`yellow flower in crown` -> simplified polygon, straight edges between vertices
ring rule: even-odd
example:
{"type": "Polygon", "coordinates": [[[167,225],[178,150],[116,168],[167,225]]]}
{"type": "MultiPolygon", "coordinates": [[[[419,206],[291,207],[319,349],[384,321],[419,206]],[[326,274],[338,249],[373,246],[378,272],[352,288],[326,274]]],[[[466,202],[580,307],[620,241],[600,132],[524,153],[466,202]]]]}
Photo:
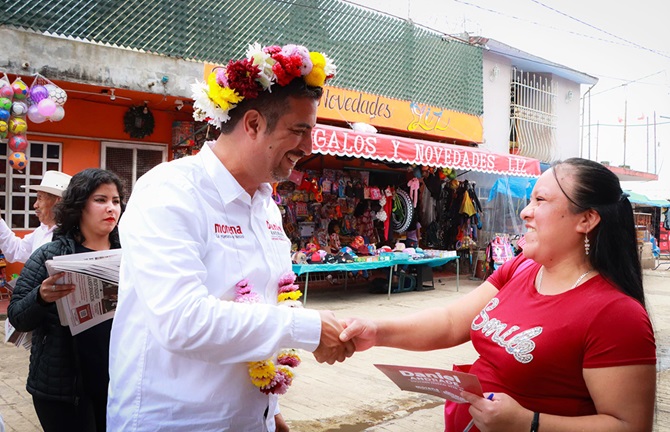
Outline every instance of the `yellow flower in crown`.
{"type": "Polygon", "coordinates": [[[278,46],[263,47],[257,43],[249,46],[245,58],[237,61],[231,60],[226,67],[216,68],[207,78],[207,83],[196,83],[192,86],[194,103],[194,118],[198,121],[207,121],[216,127],[230,120],[228,112],[244,100],[256,98],[262,91],[271,91],[272,85],[286,86],[295,79],[303,79],[308,86],[321,87],[330,79],[335,76],[336,67],[328,57],[321,53],[308,51],[304,46],[291,44],[282,47],[278,46]]]}
{"type": "Polygon", "coordinates": [[[222,110],[227,111],[243,100],[242,96],[238,94],[235,90],[228,87],[223,87],[218,83],[217,78],[218,75],[223,75],[220,70],[215,70],[210,73],[208,77],[209,95],[210,99],[219,106],[222,110]]]}

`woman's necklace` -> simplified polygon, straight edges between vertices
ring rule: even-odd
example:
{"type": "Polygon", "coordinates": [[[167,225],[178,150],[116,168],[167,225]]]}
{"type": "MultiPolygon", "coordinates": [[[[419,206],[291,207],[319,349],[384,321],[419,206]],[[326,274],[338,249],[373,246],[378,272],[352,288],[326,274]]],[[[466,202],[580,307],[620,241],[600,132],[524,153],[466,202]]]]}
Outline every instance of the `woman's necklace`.
{"type": "MultiPolygon", "coordinates": [[[[577,287],[584,278],[592,272],[593,272],[593,270],[589,270],[580,276],[575,282],[570,289],[571,290],[577,287]]],[[[543,274],[544,266],[542,266],[540,270],[538,275],[537,286],[537,292],[541,294],[541,287],[543,274]]]]}

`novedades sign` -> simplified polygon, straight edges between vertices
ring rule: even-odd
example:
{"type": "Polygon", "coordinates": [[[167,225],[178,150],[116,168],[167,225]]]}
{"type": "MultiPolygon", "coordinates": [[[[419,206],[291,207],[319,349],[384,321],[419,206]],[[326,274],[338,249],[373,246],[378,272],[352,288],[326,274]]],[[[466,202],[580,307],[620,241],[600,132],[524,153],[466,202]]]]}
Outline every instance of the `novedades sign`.
{"type": "Polygon", "coordinates": [[[478,143],[483,140],[483,128],[481,119],[477,116],[454,111],[410,101],[404,101],[358,91],[342,89],[326,85],[316,115],[321,119],[352,122],[364,122],[378,127],[423,134],[430,136],[442,138],[449,138],[478,143]]]}

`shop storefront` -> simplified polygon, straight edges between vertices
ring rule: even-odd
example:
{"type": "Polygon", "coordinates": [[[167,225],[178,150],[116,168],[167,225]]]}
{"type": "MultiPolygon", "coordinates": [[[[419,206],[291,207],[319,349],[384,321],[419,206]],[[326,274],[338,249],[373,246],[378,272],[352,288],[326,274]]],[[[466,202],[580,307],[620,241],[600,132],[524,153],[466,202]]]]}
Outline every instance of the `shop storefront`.
{"type": "Polygon", "coordinates": [[[319,122],[312,132],[313,154],[298,166],[289,182],[280,183],[277,187],[276,199],[284,215],[284,229],[293,242],[295,263],[318,263],[342,258],[330,257],[349,245],[357,261],[376,259],[373,253],[383,247],[390,251],[409,250],[413,255],[418,247],[436,254],[452,251],[470,251],[477,248],[478,231],[482,229],[483,211],[473,184],[462,178],[464,173],[477,172],[493,176],[537,177],[541,174],[539,161],[510,154],[496,154],[475,147],[476,139],[481,139],[482,123],[478,117],[430,107],[422,108],[415,104],[352,92],[341,91],[335,101],[336,90],[327,88],[319,108],[319,122]],[[345,115],[349,125],[367,118],[367,123],[388,133],[371,133],[344,127],[325,124],[345,115]],[[334,114],[331,108],[337,103],[341,104],[334,114]],[[465,144],[446,144],[435,139],[465,144]],[[434,119],[428,117],[432,113],[440,113],[434,119]],[[375,116],[380,113],[388,114],[379,119],[375,116]],[[416,126],[432,124],[433,128],[416,126]]]}

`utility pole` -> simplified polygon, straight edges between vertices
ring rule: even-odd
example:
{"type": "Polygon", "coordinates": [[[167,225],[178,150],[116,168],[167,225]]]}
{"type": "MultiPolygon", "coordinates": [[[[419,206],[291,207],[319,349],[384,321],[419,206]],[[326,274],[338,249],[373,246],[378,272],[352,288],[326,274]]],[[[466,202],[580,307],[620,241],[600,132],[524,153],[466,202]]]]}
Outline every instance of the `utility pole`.
{"type": "Polygon", "coordinates": [[[625,167],[626,163],[626,146],[627,120],[627,97],[625,100],[624,118],[623,137],[623,164],[625,167]]]}

